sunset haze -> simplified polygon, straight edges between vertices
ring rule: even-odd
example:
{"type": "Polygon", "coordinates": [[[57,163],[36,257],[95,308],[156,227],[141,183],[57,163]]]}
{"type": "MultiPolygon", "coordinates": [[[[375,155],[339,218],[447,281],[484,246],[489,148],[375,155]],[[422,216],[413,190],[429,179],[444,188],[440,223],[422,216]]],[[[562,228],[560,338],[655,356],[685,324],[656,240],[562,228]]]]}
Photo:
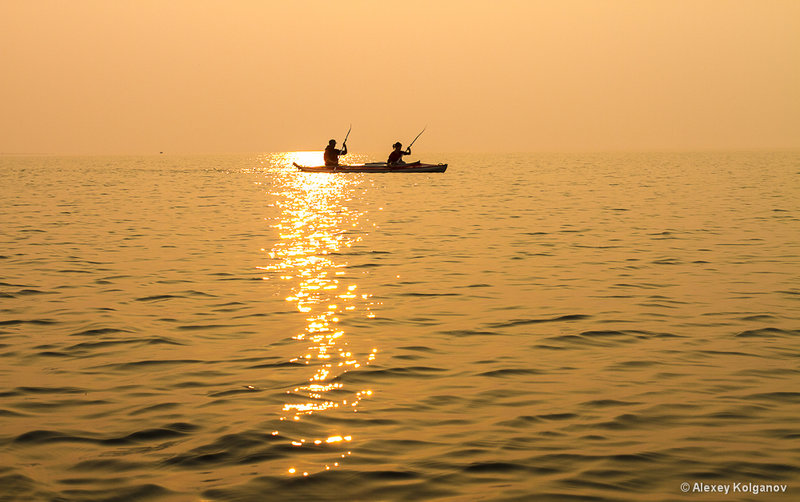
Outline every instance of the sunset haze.
{"type": "Polygon", "coordinates": [[[352,151],[385,152],[394,141],[409,141],[427,124],[429,129],[416,146],[421,151],[497,151],[767,149],[800,147],[800,3],[793,1],[493,1],[298,1],[27,1],[5,0],[0,6],[2,55],[0,153],[183,153],[321,150],[330,138],[342,139],[350,123],[354,126],[348,143],[352,151]]]}

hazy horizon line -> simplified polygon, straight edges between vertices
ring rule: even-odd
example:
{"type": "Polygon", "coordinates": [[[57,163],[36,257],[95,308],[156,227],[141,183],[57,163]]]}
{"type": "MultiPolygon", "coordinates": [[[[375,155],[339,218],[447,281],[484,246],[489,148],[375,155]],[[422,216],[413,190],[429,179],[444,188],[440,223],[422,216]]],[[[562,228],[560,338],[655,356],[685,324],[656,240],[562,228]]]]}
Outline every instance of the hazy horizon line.
{"type": "MultiPolygon", "coordinates": [[[[689,148],[666,147],[660,148],[586,148],[519,150],[428,150],[419,155],[482,155],[497,154],[501,155],[524,154],[577,154],[624,153],[719,153],[794,152],[800,153],[800,146],[783,146],[779,147],[747,147],[725,148],[721,147],[689,148]]],[[[240,151],[204,151],[114,152],[0,152],[0,156],[5,157],[23,156],[32,157],[38,156],[47,157],[59,156],[66,157],[114,157],[137,156],[187,156],[236,155],[265,155],[295,153],[324,153],[322,149],[308,150],[240,151]]],[[[351,152],[347,155],[371,156],[387,154],[388,151],[373,151],[351,152]]]]}

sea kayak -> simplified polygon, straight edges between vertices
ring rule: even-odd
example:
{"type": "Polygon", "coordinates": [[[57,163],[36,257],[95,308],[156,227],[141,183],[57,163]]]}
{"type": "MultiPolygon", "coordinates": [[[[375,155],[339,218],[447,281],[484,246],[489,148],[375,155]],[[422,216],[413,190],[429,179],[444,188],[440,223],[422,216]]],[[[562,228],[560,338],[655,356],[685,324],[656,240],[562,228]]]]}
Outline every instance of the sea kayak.
{"type": "Polygon", "coordinates": [[[389,172],[406,173],[425,172],[429,173],[434,172],[445,172],[448,166],[447,164],[429,164],[417,162],[400,165],[389,165],[385,163],[370,163],[354,165],[342,165],[334,167],[324,166],[304,166],[294,163],[295,167],[304,172],[335,173],[384,173],[389,172]]]}

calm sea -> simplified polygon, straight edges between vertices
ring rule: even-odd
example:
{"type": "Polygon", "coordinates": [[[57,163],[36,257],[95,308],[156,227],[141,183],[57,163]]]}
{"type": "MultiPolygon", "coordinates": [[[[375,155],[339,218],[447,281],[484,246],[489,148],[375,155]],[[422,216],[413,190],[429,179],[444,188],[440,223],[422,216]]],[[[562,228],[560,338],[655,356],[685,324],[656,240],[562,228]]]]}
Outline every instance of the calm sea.
{"type": "Polygon", "coordinates": [[[294,171],[290,162],[315,163],[320,153],[178,157],[0,157],[0,500],[106,501],[417,500],[469,501],[542,500],[800,500],[800,152],[760,153],[432,155],[422,160],[451,164],[444,174],[305,174],[294,171]]]}

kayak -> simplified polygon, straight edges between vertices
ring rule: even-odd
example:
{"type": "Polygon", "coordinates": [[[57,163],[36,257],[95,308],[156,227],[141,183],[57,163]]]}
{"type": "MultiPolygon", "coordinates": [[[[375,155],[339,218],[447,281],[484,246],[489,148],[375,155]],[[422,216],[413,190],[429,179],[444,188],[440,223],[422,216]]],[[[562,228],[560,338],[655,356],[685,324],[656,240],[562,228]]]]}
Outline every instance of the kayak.
{"type": "Polygon", "coordinates": [[[368,173],[372,172],[377,173],[396,172],[401,173],[424,172],[445,172],[448,166],[447,164],[429,164],[418,162],[391,166],[386,163],[370,163],[354,165],[341,165],[333,167],[325,166],[304,166],[294,163],[295,167],[304,172],[334,173],[368,173]]]}
{"type": "Polygon", "coordinates": [[[386,163],[370,163],[354,165],[341,165],[334,167],[324,166],[303,166],[293,162],[295,167],[304,172],[334,173],[379,173],[394,172],[401,173],[424,172],[445,172],[448,166],[447,164],[429,164],[418,162],[391,166],[386,163]]]}

